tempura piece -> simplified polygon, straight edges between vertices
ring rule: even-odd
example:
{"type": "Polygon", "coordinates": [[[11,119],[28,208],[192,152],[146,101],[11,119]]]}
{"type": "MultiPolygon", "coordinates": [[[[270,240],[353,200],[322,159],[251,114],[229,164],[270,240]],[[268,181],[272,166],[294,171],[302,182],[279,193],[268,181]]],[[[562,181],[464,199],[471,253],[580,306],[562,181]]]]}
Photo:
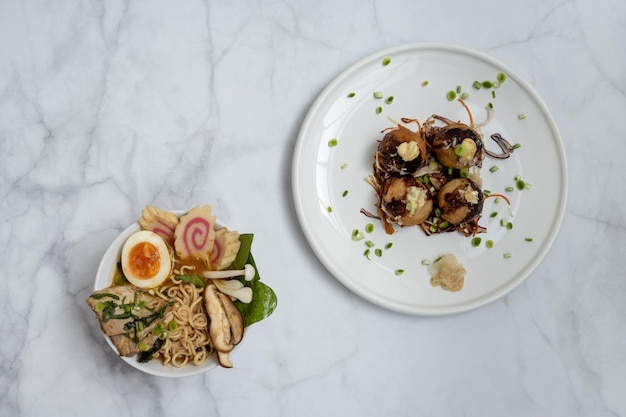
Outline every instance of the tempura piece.
{"type": "Polygon", "coordinates": [[[210,254],[213,249],[216,235],[215,227],[216,217],[211,215],[211,205],[206,205],[201,207],[197,206],[193,208],[186,214],[181,217],[179,222],[175,229],[174,236],[175,240],[174,245],[176,253],[181,260],[194,259],[203,260],[208,266],[210,261],[210,254]]]}
{"type": "Polygon", "coordinates": [[[211,253],[211,267],[216,270],[220,270],[227,269],[235,259],[239,250],[241,244],[239,240],[239,233],[236,231],[230,231],[225,227],[216,231],[216,236],[213,249],[211,253]]]}
{"type": "Polygon", "coordinates": [[[161,236],[170,246],[174,246],[174,233],[176,226],[179,222],[178,217],[173,213],[159,209],[159,208],[147,205],[145,209],[142,211],[142,215],[138,222],[143,230],[151,231],[161,236]]]}

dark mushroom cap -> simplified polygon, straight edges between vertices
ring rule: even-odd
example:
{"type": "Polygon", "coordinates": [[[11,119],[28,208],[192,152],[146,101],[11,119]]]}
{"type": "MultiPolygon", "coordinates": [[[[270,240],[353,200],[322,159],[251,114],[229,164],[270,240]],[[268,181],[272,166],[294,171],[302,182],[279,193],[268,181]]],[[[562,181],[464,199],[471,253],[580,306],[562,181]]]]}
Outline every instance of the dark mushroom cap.
{"type": "Polygon", "coordinates": [[[437,159],[443,166],[456,169],[468,168],[474,166],[480,166],[483,158],[483,142],[479,134],[472,128],[466,125],[460,123],[435,129],[432,139],[433,148],[437,159]],[[464,139],[471,139],[474,143],[476,147],[476,152],[472,159],[468,160],[460,156],[455,153],[455,148],[462,143],[464,139]]]}
{"type": "Polygon", "coordinates": [[[426,144],[420,133],[412,131],[402,126],[396,128],[386,133],[382,140],[380,141],[376,155],[378,163],[381,169],[389,173],[400,175],[408,175],[413,174],[419,170],[426,162],[426,144]],[[410,161],[405,161],[398,153],[398,147],[404,142],[415,142],[419,150],[419,155],[414,159],[410,161]]]}
{"type": "Polygon", "coordinates": [[[441,211],[441,217],[445,220],[452,224],[458,224],[469,221],[481,215],[484,198],[482,191],[478,185],[473,181],[467,178],[456,178],[446,183],[439,191],[437,196],[438,206],[441,211]],[[476,202],[469,202],[465,196],[469,186],[470,191],[476,191],[476,202]]]}
{"type": "Polygon", "coordinates": [[[402,226],[411,226],[420,224],[428,218],[433,208],[433,203],[432,198],[427,188],[413,177],[392,177],[387,179],[383,185],[381,204],[381,208],[389,217],[394,222],[402,226]],[[411,214],[411,210],[407,210],[407,205],[410,201],[409,194],[412,192],[425,192],[425,202],[423,206],[414,209],[411,214]],[[411,188],[417,186],[417,190],[411,188]]]}

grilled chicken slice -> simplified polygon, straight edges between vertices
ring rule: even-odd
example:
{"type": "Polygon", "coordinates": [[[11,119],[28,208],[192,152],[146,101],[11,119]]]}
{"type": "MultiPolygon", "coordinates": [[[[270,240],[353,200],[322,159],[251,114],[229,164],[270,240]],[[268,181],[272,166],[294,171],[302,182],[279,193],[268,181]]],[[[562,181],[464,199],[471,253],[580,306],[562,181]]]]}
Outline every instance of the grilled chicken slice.
{"type": "Polygon", "coordinates": [[[109,287],[92,293],[86,301],[96,315],[103,333],[110,337],[121,356],[133,356],[141,351],[140,346],[147,347],[153,346],[157,338],[151,331],[161,322],[170,305],[164,300],[132,285],[122,285],[109,287]]]}

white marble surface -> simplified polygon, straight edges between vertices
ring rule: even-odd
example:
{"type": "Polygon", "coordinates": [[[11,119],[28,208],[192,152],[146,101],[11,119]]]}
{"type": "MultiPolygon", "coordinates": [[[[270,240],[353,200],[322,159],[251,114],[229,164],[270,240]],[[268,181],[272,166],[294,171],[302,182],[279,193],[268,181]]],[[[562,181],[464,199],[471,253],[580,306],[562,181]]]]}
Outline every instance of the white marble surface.
{"type": "Polygon", "coordinates": [[[626,3],[620,0],[502,2],[476,1],[260,1],[256,2],[142,1],[5,1],[0,3],[0,301],[0,416],[214,415],[219,416],[611,416],[626,415],[626,201],[621,176],[623,161],[623,120],[626,109],[626,3]],[[480,50],[502,61],[531,83],[546,101],[563,135],[570,172],[570,199],[562,230],[549,256],[524,285],[502,300],[466,314],[436,318],[421,318],[393,313],[365,302],[340,285],[322,266],[305,242],[294,213],[290,184],[291,159],[297,133],[307,109],[326,84],[353,62],[387,46],[423,41],[452,43],[480,50]],[[210,202],[221,219],[241,231],[255,232],[255,254],[264,279],[279,295],[277,312],[249,334],[234,357],[235,369],[219,369],[187,379],[162,379],[139,373],[115,357],[106,344],[86,304],[100,256],[119,231],[135,219],[145,203],[180,209],[210,202]]]}

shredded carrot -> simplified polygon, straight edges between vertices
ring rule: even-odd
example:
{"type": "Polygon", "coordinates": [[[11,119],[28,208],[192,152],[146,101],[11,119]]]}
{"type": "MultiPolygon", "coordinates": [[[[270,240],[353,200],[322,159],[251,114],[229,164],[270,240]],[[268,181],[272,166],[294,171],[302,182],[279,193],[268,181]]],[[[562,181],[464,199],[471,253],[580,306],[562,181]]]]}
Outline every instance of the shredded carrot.
{"type": "Polygon", "coordinates": [[[470,126],[470,127],[474,128],[474,126],[473,117],[471,112],[468,107],[465,103],[460,97],[458,100],[463,106],[466,110],[469,116],[470,126]]]}
{"type": "Polygon", "coordinates": [[[504,199],[510,207],[511,203],[510,201],[505,195],[494,193],[493,193],[488,196],[484,198],[486,199],[492,197],[499,197],[504,199]]]}

